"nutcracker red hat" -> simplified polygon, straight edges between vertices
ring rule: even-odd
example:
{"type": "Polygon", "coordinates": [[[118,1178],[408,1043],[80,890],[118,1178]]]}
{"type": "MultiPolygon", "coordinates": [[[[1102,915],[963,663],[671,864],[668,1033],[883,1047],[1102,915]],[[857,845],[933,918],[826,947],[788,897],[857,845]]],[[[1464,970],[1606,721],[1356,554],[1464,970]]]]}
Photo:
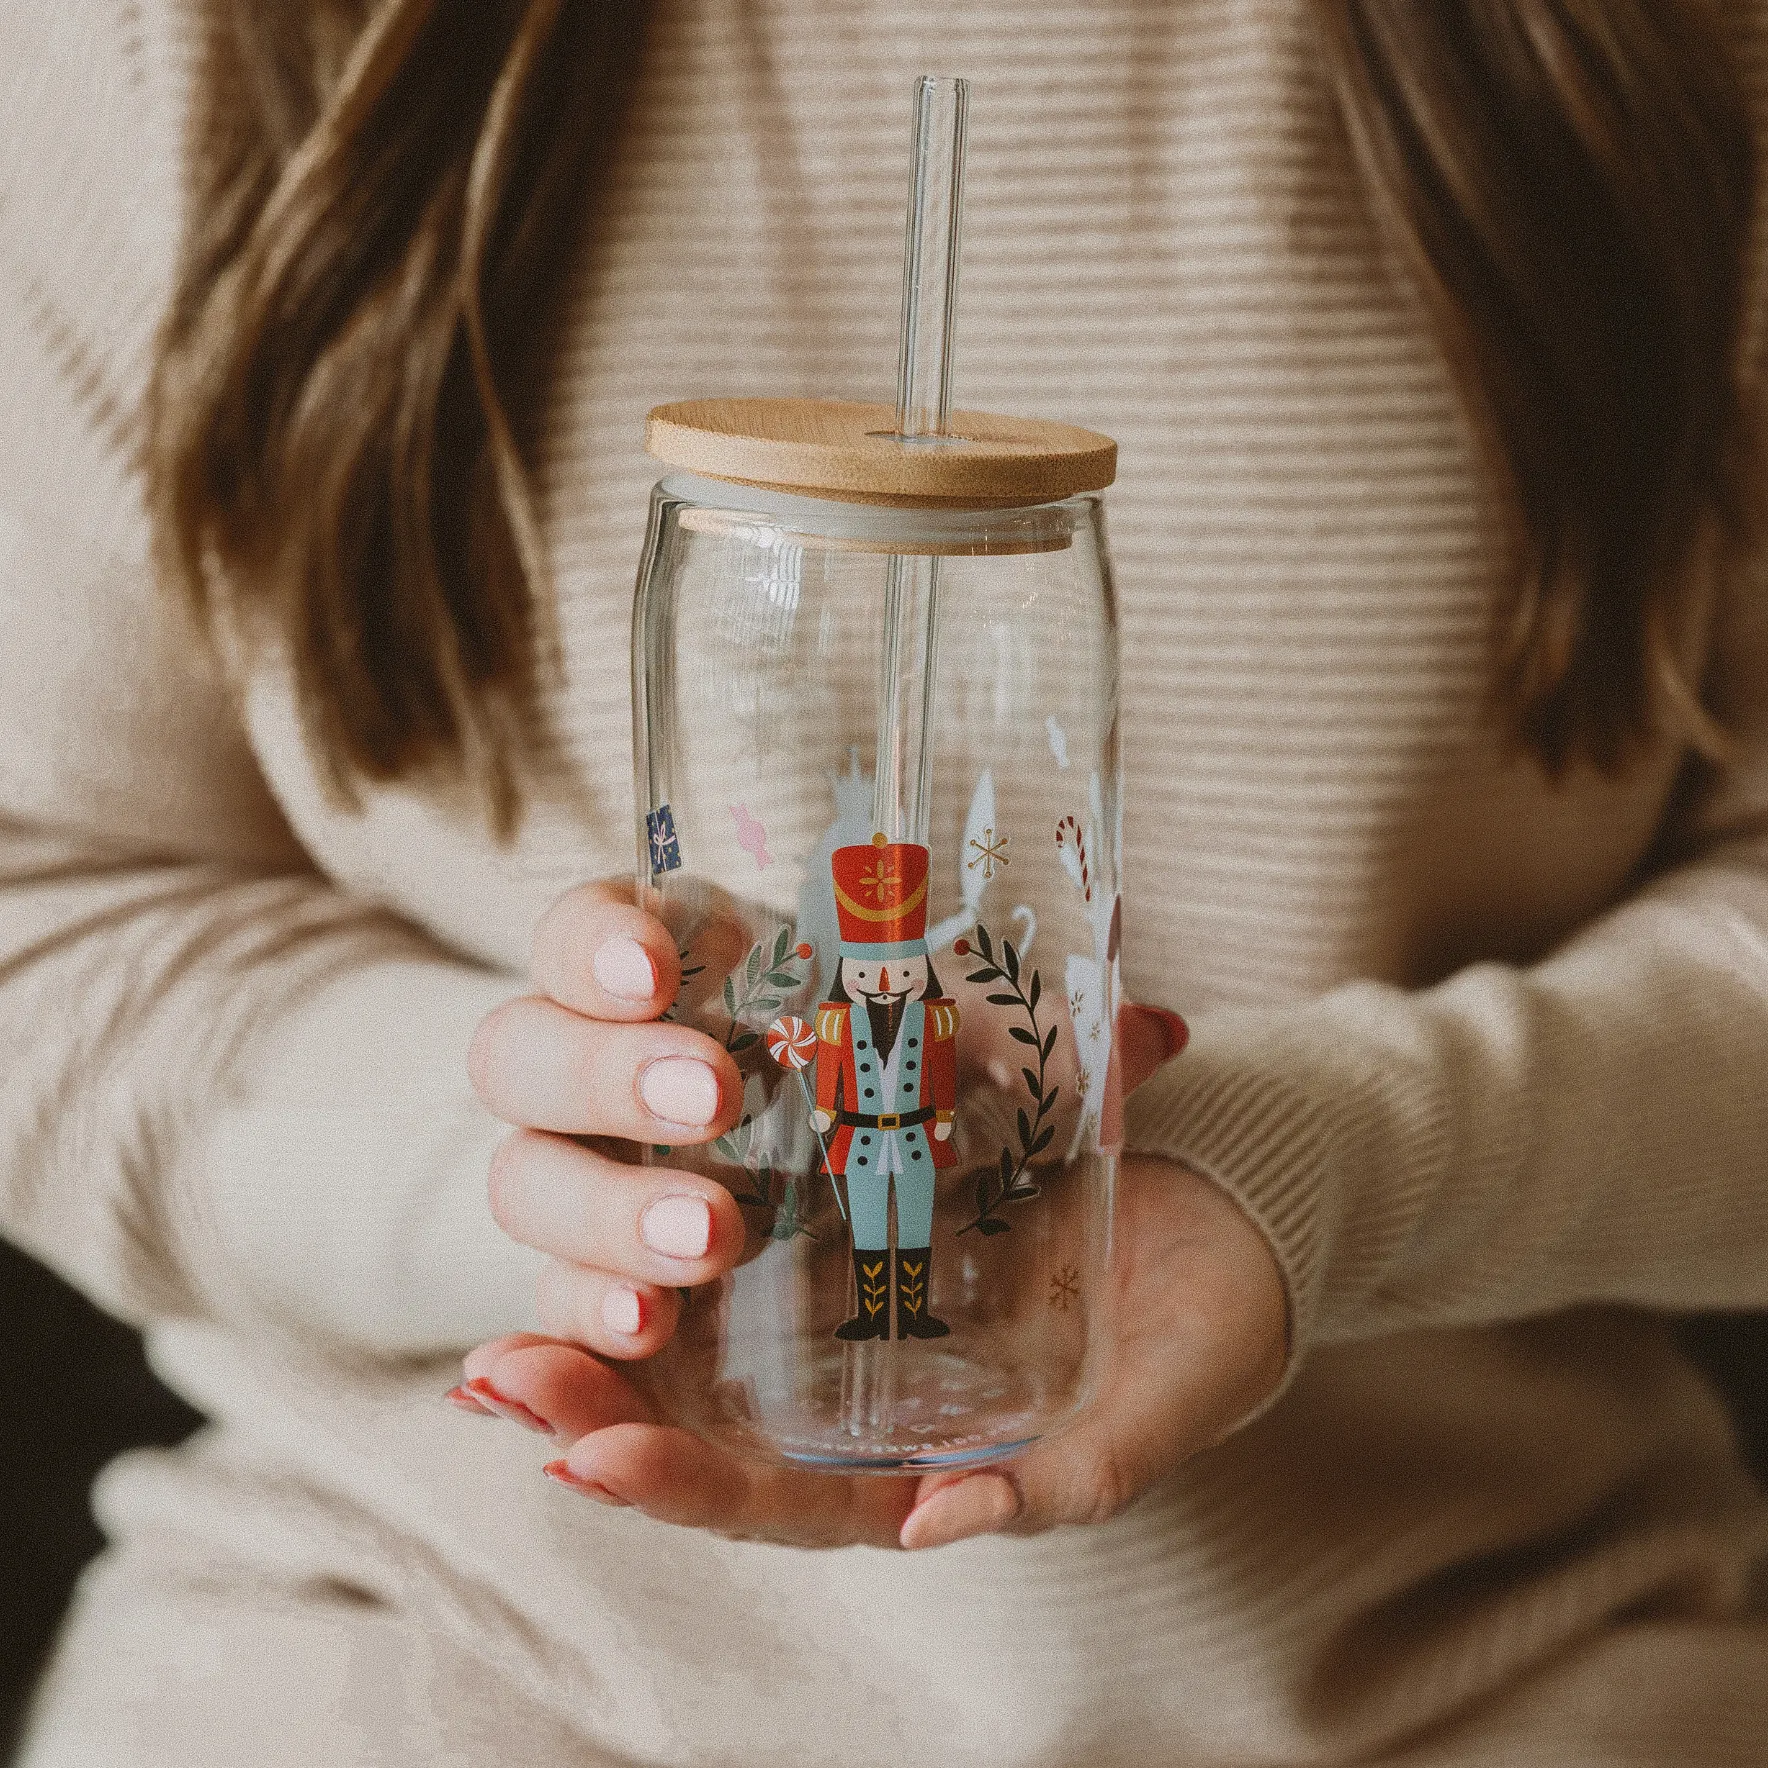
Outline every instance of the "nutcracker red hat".
{"type": "Polygon", "coordinates": [[[832,853],[831,867],[842,955],[873,962],[929,955],[925,940],[929,852],[919,844],[889,842],[879,833],[869,845],[842,847],[832,853]]]}

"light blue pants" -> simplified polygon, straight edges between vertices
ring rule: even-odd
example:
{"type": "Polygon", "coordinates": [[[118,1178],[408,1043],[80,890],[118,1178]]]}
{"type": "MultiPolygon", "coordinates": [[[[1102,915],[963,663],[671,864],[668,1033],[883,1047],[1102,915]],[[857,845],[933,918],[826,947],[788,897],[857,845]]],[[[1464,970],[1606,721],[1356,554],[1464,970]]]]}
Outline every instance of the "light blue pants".
{"type": "Polygon", "coordinates": [[[931,1246],[935,1171],[925,1124],[894,1131],[855,1131],[846,1160],[846,1179],[854,1248],[859,1251],[878,1251],[888,1247],[888,1211],[892,1179],[896,1185],[899,1247],[912,1248],[931,1246]]]}

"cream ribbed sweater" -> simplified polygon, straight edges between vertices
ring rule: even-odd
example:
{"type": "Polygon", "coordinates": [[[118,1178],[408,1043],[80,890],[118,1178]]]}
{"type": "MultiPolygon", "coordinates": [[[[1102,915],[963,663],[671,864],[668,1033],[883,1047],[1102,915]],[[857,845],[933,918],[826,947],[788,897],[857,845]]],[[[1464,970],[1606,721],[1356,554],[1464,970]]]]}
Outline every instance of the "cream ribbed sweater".
{"type": "MultiPolygon", "coordinates": [[[[631,1761],[789,1765],[1768,1761],[1768,1631],[1747,1595],[1768,1525],[1713,1399],[1648,1309],[1768,1302],[1768,617],[1727,604],[1692,642],[1742,741],[1733,767],[1696,777],[1667,749],[1617,783],[1579,775],[1557,789],[1512,760],[1483,716],[1491,606],[1505,566],[1492,504],[1437,350],[1359,210],[1301,1],[663,0],[605,231],[585,256],[539,464],[565,660],[550,711],[580,802],[543,804],[505,852],[461,805],[389,790],[349,817],[325,802],[274,664],[224,692],[152,584],[128,434],[175,239],[192,19],[166,0],[9,0],[0,19],[0,391],[0,716],[0,1225],[123,1315],[145,1321],[166,1374],[222,1422],[210,1448],[113,1474],[101,1497],[108,1522],[289,1613],[314,1589],[350,1584],[484,1674],[483,1697],[631,1761]],[[909,1556],[801,1553],[686,1535],[548,1488],[533,1443],[441,1407],[445,1353],[526,1317],[531,1263],[485,1217],[483,1167],[496,1133],[467,1092],[460,1053],[475,1017],[512,988],[536,913],[559,887],[630,866],[625,619],[651,469],[637,443],[650,403],[714,391],[879,396],[892,360],[907,90],[929,68],[976,83],[959,394],[969,406],[1063,416],[1119,438],[1123,476],[1109,499],[1127,659],[1126,984],[1192,1019],[1193,1048],[1132,1101],[1132,1142],[1184,1157],[1229,1186],[1272,1236],[1294,1299],[1298,1359],[1282,1402],[1111,1525],[909,1556]]],[[[338,1762],[496,1759],[388,1734],[388,1689],[337,1697],[338,1762]]],[[[246,1620],[191,1699],[251,1706],[269,1648],[246,1620]]],[[[122,1591],[94,1675],[171,1650],[122,1591]]],[[[1737,7],[1739,44],[1768,103],[1768,13],[1737,7]]],[[[82,1701],[77,1648],[43,1734],[82,1701]]]]}

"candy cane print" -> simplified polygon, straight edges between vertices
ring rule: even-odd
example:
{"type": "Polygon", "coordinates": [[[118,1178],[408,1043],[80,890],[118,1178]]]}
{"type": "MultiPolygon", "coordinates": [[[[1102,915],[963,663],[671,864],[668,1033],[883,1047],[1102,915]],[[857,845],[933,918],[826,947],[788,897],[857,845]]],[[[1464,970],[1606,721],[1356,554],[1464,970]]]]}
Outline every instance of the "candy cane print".
{"type": "Polygon", "coordinates": [[[1056,830],[1056,844],[1066,867],[1079,884],[1086,902],[1092,902],[1089,865],[1085,836],[1075,817],[1070,813],[1059,820],[1056,830]]]}

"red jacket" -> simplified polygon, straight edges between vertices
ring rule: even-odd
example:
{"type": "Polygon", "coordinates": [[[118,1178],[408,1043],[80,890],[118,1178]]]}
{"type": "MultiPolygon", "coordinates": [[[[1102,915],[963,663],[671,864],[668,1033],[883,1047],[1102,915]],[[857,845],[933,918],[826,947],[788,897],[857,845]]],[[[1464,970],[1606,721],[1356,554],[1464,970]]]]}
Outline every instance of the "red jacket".
{"type": "MultiPolygon", "coordinates": [[[[916,1108],[932,1108],[935,1115],[924,1124],[934,1167],[954,1166],[958,1156],[951,1142],[934,1138],[935,1124],[952,1121],[955,1110],[957,1082],[956,1037],[960,1016],[953,1000],[939,997],[910,1004],[924,1007],[925,1049],[912,1048],[914,1015],[906,1011],[897,1037],[901,1063],[916,1062],[919,1082],[916,1108]]],[[[849,1002],[826,1002],[817,1009],[816,1030],[818,1042],[816,1089],[817,1108],[834,1116],[841,1110],[879,1117],[889,1102],[867,1100],[862,1097],[849,1002]]],[[[832,1173],[844,1176],[855,1127],[837,1122],[825,1138],[832,1173]]]]}

